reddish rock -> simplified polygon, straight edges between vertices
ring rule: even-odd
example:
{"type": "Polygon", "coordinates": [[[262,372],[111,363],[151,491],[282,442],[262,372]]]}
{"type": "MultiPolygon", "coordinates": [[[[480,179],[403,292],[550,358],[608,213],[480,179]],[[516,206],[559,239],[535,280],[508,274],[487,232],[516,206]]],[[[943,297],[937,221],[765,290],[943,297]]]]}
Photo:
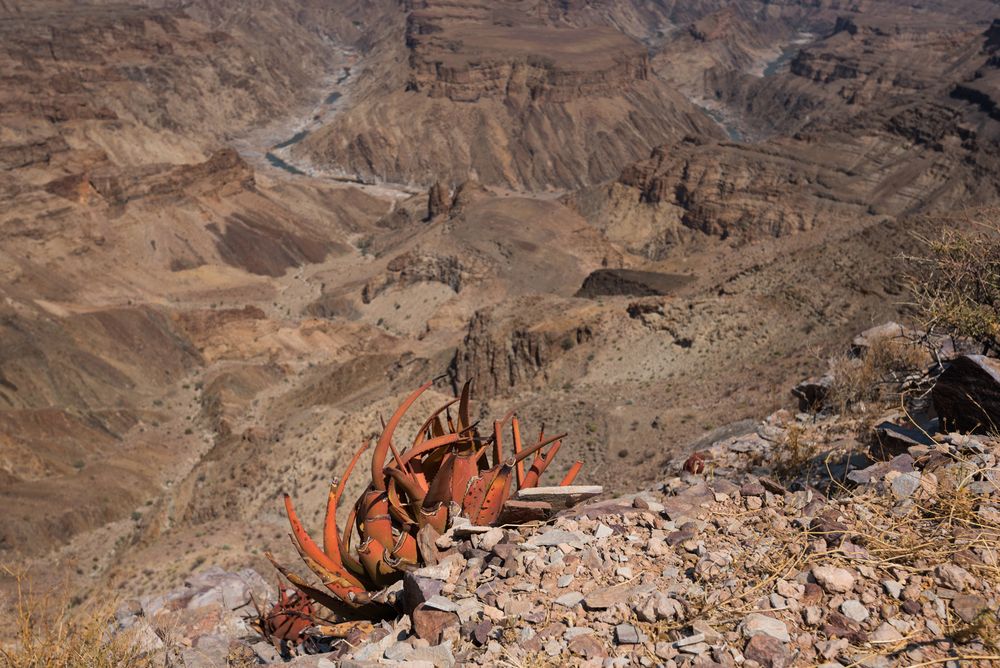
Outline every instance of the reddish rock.
{"type": "Polygon", "coordinates": [[[760,477],[759,482],[765,489],[773,494],[780,495],[785,495],[787,491],[783,485],[773,479],[766,477],[760,477]]]}
{"type": "Polygon", "coordinates": [[[695,474],[699,474],[703,472],[705,468],[705,459],[703,455],[699,453],[694,453],[686,460],[683,466],[683,470],[689,473],[695,474]]]}
{"type": "Polygon", "coordinates": [[[789,664],[789,654],[783,643],[775,638],[764,633],[760,633],[750,638],[745,647],[744,654],[746,658],[755,661],[765,668],[783,668],[789,664]]]}
{"type": "Polygon", "coordinates": [[[553,509],[551,504],[543,501],[529,501],[509,500],[505,505],[501,515],[498,521],[501,524],[522,524],[534,521],[545,521],[552,515],[553,509]]]}
{"type": "Polygon", "coordinates": [[[488,641],[493,628],[492,622],[488,620],[484,620],[476,625],[472,632],[472,638],[475,643],[480,646],[485,645],[488,641]]]}
{"type": "Polygon", "coordinates": [[[566,632],[567,628],[566,624],[559,622],[553,622],[537,633],[537,637],[543,640],[562,637],[561,636],[566,632]]]}
{"type": "Polygon", "coordinates": [[[424,604],[420,604],[413,611],[411,615],[413,624],[413,629],[417,637],[427,640],[431,645],[436,645],[451,637],[457,641],[460,625],[460,621],[458,615],[452,612],[448,612],[427,608],[424,604]]]}
{"type": "Polygon", "coordinates": [[[802,605],[817,605],[823,601],[823,588],[814,582],[807,582],[805,585],[805,590],[802,595],[802,605]]]}
{"type": "Polygon", "coordinates": [[[568,644],[569,650],[574,654],[579,655],[588,660],[595,659],[605,659],[608,655],[602,643],[597,640],[594,636],[590,634],[576,636],[568,644]]]}
{"type": "Polygon", "coordinates": [[[868,641],[868,637],[859,624],[853,620],[838,612],[831,612],[828,616],[822,630],[829,638],[844,638],[856,644],[860,644],[868,641]]]}
{"type": "Polygon", "coordinates": [[[971,624],[982,612],[988,608],[988,602],[982,597],[974,595],[958,595],[952,601],[952,605],[957,615],[965,622],[971,624]]]}
{"type": "Polygon", "coordinates": [[[595,589],[586,595],[583,602],[585,607],[589,610],[601,610],[609,608],[619,603],[624,603],[632,593],[633,585],[628,583],[620,585],[595,589]]]}
{"type": "Polygon", "coordinates": [[[444,583],[442,581],[417,575],[408,572],[404,577],[403,586],[405,609],[412,611],[434,596],[440,594],[444,583]]]}

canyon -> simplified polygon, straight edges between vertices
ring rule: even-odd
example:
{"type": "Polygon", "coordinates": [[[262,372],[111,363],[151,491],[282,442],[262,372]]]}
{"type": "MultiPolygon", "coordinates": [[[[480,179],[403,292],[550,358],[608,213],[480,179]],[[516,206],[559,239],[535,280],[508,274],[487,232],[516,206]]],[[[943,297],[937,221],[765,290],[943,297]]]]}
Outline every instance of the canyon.
{"type": "Polygon", "coordinates": [[[0,563],[16,563],[81,600],[162,591],[204,563],[271,572],[262,552],[293,556],[279,499],[287,490],[307,508],[322,508],[330,479],[406,391],[437,378],[419,410],[440,402],[471,378],[482,417],[516,410],[524,426],[572,432],[550,476],[558,480],[575,458],[587,462],[579,480],[622,494],[659,480],[673,459],[792,402],[788,389],[866,327],[907,314],[907,260],[940,230],[974,228],[1000,203],[1000,25],[988,0],[589,1],[515,0],[85,2],[0,0],[0,500],[0,563]]]}

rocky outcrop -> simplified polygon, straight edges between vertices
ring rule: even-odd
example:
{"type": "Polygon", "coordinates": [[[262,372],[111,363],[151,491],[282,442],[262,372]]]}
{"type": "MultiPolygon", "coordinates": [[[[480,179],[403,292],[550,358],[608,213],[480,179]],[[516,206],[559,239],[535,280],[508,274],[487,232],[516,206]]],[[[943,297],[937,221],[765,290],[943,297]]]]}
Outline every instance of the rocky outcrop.
{"type": "Polygon", "coordinates": [[[10,170],[35,165],[44,165],[49,163],[54,156],[69,151],[70,147],[61,135],[54,135],[48,137],[33,139],[23,142],[4,144],[0,144],[0,170],[10,170]]]}
{"type": "Polygon", "coordinates": [[[367,304],[388,288],[395,285],[404,286],[422,282],[436,282],[446,285],[458,293],[468,281],[481,277],[482,272],[475,270],[459,258],[451,255],[446,256],[424,251],[405,252],[394,258],[386,265],[387,272],[368,281],[362,289],[362,301],[367,304]]]}
{"type": "Polygon", "coordinates": [[[801,49],[789,65],[793,75],[824,84],[839,83],[841,97],[857,103],[891,89],[895,94],[936,87],[948,67],[964,56],[963,46],[975,33],[971,26],[958,23],[948,16],[902,17],[884,14],[871,17],[857,15],[839,18],[832,35],[817,45],[801,49]],[[904,61],[885,60],[882,53],[907,52],[911,55],[904,61]]]}
{"type": "Polygon", "coordinates": [[[874,109],[838,118],[818,119],[806,131],[753,144],[688,137],[683,142],[657,147],[649,157],[625,168],[615,184],[572,195],[573,204],[596,226],[633,250],[654,258],[663,257],[672,247],[701,235],[752,240],[767,236],[782,236],[828,226],[832,228],[871,223],[884,216],[947,210],[952,204],[997,202],[998,192],[987,176],[989,165],[1000,164],[1000,153],[996,141],[1000,129],[990,115],[989,106],[960,104],[949,85],[938,85],[913,97],[897,97],[874,109]]]}
{"type": "Polygon", "coordinates": [[[965,101],[975,105],[994,120],[1000,120],[1000,57],[998,53],[1000,49],[1000,20],[995,19],[991,25],[985,32],[982,53],[989,56],[984,66],[975,72],[968,80],[958,83],[951,92],[951,98],[965,101]]]}
{"type": "Polygon", "coordinates": [[[995,120],[1000,121],[1000,72],[995,71],[980,79],[972,82],[957,84],[950,94],[954,99],[966,101],[975,105],[995,120]]]}
{"type": "Polygon", "coordinates": [[[89,172],[62,177],[47,184],[46,188],[49,192],[77,201],[86,201],[88,193],[93,193],[112,206],[121,207],[132,201],[150,197],[187,194],[196,195],[212,192],[228,187],[237,190],[253,190],[255,181],[252,169],[234,149],[220,149],[202,163],[175,166],[163,165],[151,165],[140,168],[126,168],[109,165],[102,165],[89,172]]]}
{"type": "Polygon", "coordinates": [[[457,102],[473,102],[486,97],[500,98],[517,105],[533,102],[568,102],[574,99],[595,96],[607,97],[626,89],[630,82],[649,78],[648,55],[642,45],[610,27],[562,28],[533,22],[526,16],[520,18],[519,25],[494,21],[491,9],[484,4],[473,2],[462,4],[423,2],[407,16],[406,42],[410,52],[411,75],[408,87],[433,97],[444,97],[457,102]]]}
{"type": "MultiPolygon", "coordinates": [[[[220,137],[242,123],[264,120],[284,108],[292,91],[309,84],[309,66],[318,70],[316,56],[320,40],[299,28],[299,59],[280,58],[272,40],[246,40],[193,19],[184,8],[62,3],[56,11],[40,8],[6,17],[0,29],[0,41],[6,48],[1,56],[0,117],[42,118],[56,125],[85,121],[101,124],[132,123],[169,131],[185,130],[215,133],[220,137]],[[225,103],[203,105],[205,92],[225,103]]],[[[275,21],[283,21],[287,30],[293,22],[275,12],[275,21]]],[[[237,22],[227,24],[237,35],[241,28],[237,22]]],[[[258,16],[258,37],[263,10],[258,16]]]]}
{"type": "Polygon", "coordinates": [[[449,367],[449,377],[456,388],[462,381],[471,380],[479,396],[488,397],[505,394],[516,388],[530,386],[538,379],[544,377],[548,368],[560,357],[578,344],[588,341],[593,337],[593,329],[587,318],[589,308],[555,303],[542,298],[526,298],[476,313],[469,323],[467,332],[449,367]]]}
{"type": "Polygon", "coordinates": [[[749,146],[726,143],[690,140],[681,144],[657,148],[650,158],[625,168],[619,182],[633,189],[637,197],[661,218],[664,233],[672,224],[713,236],[732,237],[779,236],[812,229],[822,222],[846,221],[869,215],[861,199],[851,195],[858,189],[858,179],[843,171],[814,162],[807,157],[809,146],[749,146]]]}
{"type": "Polygon", "coordinates": [[[449,186],[439,180],[430,187],[428,194],[427,219],[432,220],[442,215],[446,215],[450,211],[452,206],[451,193],[449,186]]]}

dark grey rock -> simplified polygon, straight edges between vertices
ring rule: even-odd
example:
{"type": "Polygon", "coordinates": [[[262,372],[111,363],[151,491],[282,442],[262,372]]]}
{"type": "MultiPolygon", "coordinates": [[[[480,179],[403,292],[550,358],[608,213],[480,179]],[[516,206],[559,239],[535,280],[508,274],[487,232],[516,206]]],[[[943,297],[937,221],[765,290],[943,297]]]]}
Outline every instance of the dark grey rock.
{"type": "Polygon", "coordinates": [[[938,379],[932,391],[932,400],[944,431],[981,432],[1000,432],[1000,361],[980,355],[963,355],[953,359],[938,379]]]}
{"type": "Polygon", "coordinates": [[[828,374],[820,377],[815,377],[804,380],[795,386],[791,392],[799,401],[799,409],[803,411],[816,411],[822,408],[832,386],[833,382],[833,377],[828,374]]]}
{"type": "Polygon", "coordinates": [[[886,460],[907,453],[912,446],[929,446],[934,445],[934,441],[925,433],[926,429],[914,426],[900,426],[888,421],[878,424],[874,429],[875,440],[869,450],[873,458],[880,461],[886,460]]]}

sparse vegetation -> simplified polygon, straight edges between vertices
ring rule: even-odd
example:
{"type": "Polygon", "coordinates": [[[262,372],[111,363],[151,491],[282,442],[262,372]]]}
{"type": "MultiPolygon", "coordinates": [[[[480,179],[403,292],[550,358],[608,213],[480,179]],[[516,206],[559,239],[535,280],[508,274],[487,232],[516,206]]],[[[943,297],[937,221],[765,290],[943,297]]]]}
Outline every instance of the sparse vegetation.
{"type": "Polygon", "coordinates": [[[374,238],[371,234],[363,237],[357,241],[356,247],[362,255],[366,255],[370,254],[370,250],[374,242],[374,238]]]}
{"type": "Polygon", "coordinates": [[[938,239],[924,239],[928,253],[922,257],[912,258],[914,268],[909,277],[917,308],[927,332],[945,334],[955,337],[972,339],[983,346],[983,352],[1000,353],[1000,224],[977,224],[973,232],[946,229],[938,239]]]}
{"type": "Polygon", "coordinates": [[[908,376],[925,368],[930,359],[926,350],[919,342],[900,337],[881,337],[873,340],[860,356],[842,355],[831,360],[830,371],[833,379],[828,393],[828,403],[838,412],[865,412],[874,407],[884,407],[888,404],[898,403],[901,383],[908,376]]]}
{"type": "Polygon", "coordinates": [[[113,604],[75,609],[70,600],[57,594],[38,594],[32,591],[30,580],[21,572],[5,566],[0,571],[14,579],[16,590],[12,621],[17,638],[9,645],[0,645],[0,665],[4,668],[120,668],[125,665],[134,668],[144,668],[156,665],[156,655],[144,651],[134,634],[128,632],[112,633],[115,621],[113,604]]]}

